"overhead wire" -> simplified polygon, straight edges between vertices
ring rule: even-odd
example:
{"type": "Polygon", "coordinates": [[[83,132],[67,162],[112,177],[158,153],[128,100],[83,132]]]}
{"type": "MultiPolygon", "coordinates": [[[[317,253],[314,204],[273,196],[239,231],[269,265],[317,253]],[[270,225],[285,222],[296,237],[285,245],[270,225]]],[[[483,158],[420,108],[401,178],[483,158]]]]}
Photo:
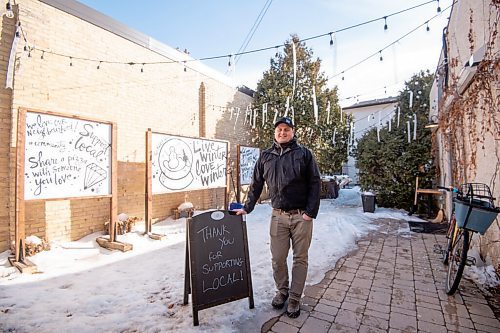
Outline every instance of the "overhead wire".
{"type": "MultiPolygon", "coordinates": [[[[241,55],[245,55],[269,50],[279,48],[284,46],[284,44],[277,45],[246,51],[241,51],[233,54],[229,54],[206,57],[186,59],[182,60],[174,60],[166,56],[162,55],[171,60],[165,61],[143,62],[131,61],[127,62],[103,60],[92,59],[83,57],[71,56],[48,50],[39,49],[39,51],[63,57],[87,61],[92,61],[98,63],[118,64],[139,65],[151,65],[175,63],[182,63],[186,64],[188,62],[214,60],[231,57],[231,56],[240,57],[241,55]]],[[[336,33],[341,32],[374,22],[380,20],[384,20],[389,17],[432,3],[438,0],[431,0],[424,3],[377,18],[346,27],[330,32],[302,39],[298,42],[306,41],[323,37],[328,36],[332,33],[336,33]]],[[[375,55],[408,35],[418,29],[418,27],[389,45],[388,45],[381,50],[366,58],[354,65],[333,76],[329,77],[330,78],[337,76],[341,73],[351,69],[375,55]]],[[[436,17],[440,14],[436,15],[419,26],[420,27],[436,17]]],[[[23,37],[27,43],[27,40],[23,30],[23,37]]],[[[451,7],[457,0],[455,0],[454,3],[445,9],[445,10],[451,7]]]]}
{"type": "Polygon", "coordinates": [[[254,23],[237,52],[237,55],[235,59],[235,64],[237,64],[241,56],[240,52],[244,52],[248,46],[259,26],[273,1],[274,0],[267,0],[260,12],[254,23]]]}

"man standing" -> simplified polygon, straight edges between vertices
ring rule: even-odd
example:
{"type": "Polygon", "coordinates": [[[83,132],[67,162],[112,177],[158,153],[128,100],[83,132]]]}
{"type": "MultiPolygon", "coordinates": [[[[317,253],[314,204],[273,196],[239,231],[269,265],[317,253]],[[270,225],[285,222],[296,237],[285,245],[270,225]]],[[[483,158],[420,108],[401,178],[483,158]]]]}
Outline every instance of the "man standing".
{"type": "Polygon", "coordinates": [[[274,143],[271,147],[263,151],[256,163],[248,196],[243,208],[237,211],[237,215],[246,214],[252,212],[263,190],[264,182],[267,183],[273,208],[270,229],[270,233],[273,275],[277,289],[277,292],[272,301],[272,307],[279,309],[283,308],[288,297],[287,315],[292,318],[300,316],[300,303],[307,275],[308,263],[308,250],[312,239],[313,219],[317,216],[320,203],[320,192],[321,184],[319,168],[311,151],[297,143],[294,131],[294,124],[290,118],[284,117],[275,122],[274,143]],[[291,243],[293,253],[292,279],[290,285],[287,262],[287,258],[291,243]]]}

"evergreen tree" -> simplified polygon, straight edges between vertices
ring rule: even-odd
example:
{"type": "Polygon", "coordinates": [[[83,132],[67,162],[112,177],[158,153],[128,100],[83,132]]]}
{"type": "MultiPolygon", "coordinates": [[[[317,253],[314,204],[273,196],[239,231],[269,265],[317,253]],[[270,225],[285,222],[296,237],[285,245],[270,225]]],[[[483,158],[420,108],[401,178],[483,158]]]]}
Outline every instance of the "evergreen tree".
{"type": "Polygon", "coordinates": [[[359,180],[363,189],[375,191],[377,197],[377,201],[380,206],[400,208],[410,210],[413,204],[415,189],[415,178],[419,171],[427,171],[424,177],[420,178],[420,187],[429,186],[429,182],[434,178],[434,170],[430,168],[432,164],[431,145],[431,130],[424,128],[428,121],[429,107],[429,94],[434,77],[428,71],[414,75],[405,85],[399,96],[400,120],[399,126],[397,126],[397,113],[391,118],[391,133],[388,124],[380,129],[380,142],[378,142],[377,129],[373,128],[369,131],[357,142],[357,147],[353,150],[353,155],[356,159],[356,165],[359,170],[359,180]],[[414,114],[416,115],[417,123],[416,140],[413,139],[414,121],[414,114]],[[413,104],[410,108],[410,92],[413,92],[413,104]],[[410,124],[410,142],[408,142],[408,120],[410,124]]]}
{"type": "Polygon", "coordinates": [[[258,83],[252,112],[256,112],[255,128],[252,129],[254,142],[259,148],[263,149],[270,146],[274,137],[274,120],[285,115],[287,99],[289,100],[288,116],[293,118],[298,142],[313,150],[322,173],[330,174],[340,171],[342,163],[347,160],[347,151],[348,119],[344,116],[341,122],[340,117],[340,108],[338,104],[337,88],[331,89],[326,87],[327,79],[324,73],[320,71],[321,60],[313,60],[313,53],[297,36],[293,36],[285,43],[283,53],[278,53],[270,61],[270,67],[263,75],[262,79],[258,83]],[[313,87],[315,91],[319,117],[316,123],[313,103],[313,87]],[[294,88],[294,74],[293,47],[291,43],[295,43],[296,59],[296,66],[295,89],[294,88]],[[263,118],[263,106],[267,102],[267,120],[263,118]],[[327,108],[330,104],[330,116],[328,120],[327,108]],[[335,131],[335,139],[332,137],[335,131]]]}

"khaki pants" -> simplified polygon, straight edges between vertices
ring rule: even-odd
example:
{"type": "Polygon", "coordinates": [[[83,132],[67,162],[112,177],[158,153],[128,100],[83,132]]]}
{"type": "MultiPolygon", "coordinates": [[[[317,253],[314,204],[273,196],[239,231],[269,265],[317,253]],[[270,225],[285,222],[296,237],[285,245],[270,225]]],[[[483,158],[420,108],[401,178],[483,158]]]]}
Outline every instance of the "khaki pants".
{"type": "Polygon", "coordinates": [[[312,237],[313,221],[307,221],[303,219],[301,213],[293,214],[282,213],[278,210],[273,209],[270,230],[270,243],[272,258],[273,275],[277,289],[284,294],[289,294],[291,299],[299,300],[301,299],[307,275],[308,265],[308,251],[312,237]],[[291,285],[289,285],[289,278],[287,262],[287,258],[290,246],[291,241],[293,254],[292,277],[291,285]]]}

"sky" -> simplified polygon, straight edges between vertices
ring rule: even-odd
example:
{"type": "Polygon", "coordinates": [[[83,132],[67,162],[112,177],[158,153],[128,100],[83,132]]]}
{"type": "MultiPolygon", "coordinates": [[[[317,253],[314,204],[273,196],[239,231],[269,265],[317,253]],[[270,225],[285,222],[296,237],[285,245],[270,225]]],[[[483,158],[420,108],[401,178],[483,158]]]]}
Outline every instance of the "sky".
{"type": "Polygon", "coordinates": [[[276,52],[275,46],[283,45],[293,33],[302,39],[326,35],[306,41],[306,46],[312,49],[314,58],[322,59],[322,69],[329,78],[329,87],[338,86],[341,106],[347,106],[356,102],[397,95],[412,75],[427,69],[434,73],[442,46],[442,32],[448,21],[452,0],[431,1],[427,0],[408,0],[404,1],[384,0],[375,1],[371,0],[346,1],[342,0],[263,0],[245,1],[223,0],[190,0],[176,1],[150,0],[142,2],[127,0],[81,0],[79,1],[171,47],[186,50],[196,59],[234,54],[241,50],[249,51],[272,48],[268,50],[244,55],[238,58],[232,71],[228,71],[228,56],[217,60],[207,60],[203,63],[231,77],[236,86],[245,85],[254,89],[263,72],[269,69],[269,62],[276,52]],[[331,36],[335,41],[331,47],[329,32],[337,32],[331,36]],[[436,12],[439,5],[441,13],[436,12]],[[388,29],[384,30],[385,22],[388,29]],[[372,23],[362,24],[374,20],[372,23]]]}
{"type": "MultiPolygon", "coordinates": [[[[74,242],[52,242],[50,250],[41,252],[28,258],[37,266],[39,274],[21,274],[8,263],[9,250],[0,254],[0,332],[37,332],[41,333],[68,332],[90,333],[101,332],[198,332],[210,333],[252,331],[271,318],[281,314],[283,310],[274,310],[269,303],[275,292],[272,274],[268,235],[271,207],[267,202],[256,206],[254,211],[246,216],[249,252],[255,308],[250,311],[247,298],[199,311],[199,326],[193,327],[191,300],[187,306],[183,306],[185,245],[185,218],[174,220],[170,218],[153,225],[153,233],[167,235],[164,240],[153,240],[143,235],[144,222],[140,220],[129,233],[117,236],[118,240],[133,245],[133,250],[128,252],[112,251],[99,247],[95,241],[102,233],[94,233],[74,242]]],[[[402,220],[419,220],[414,216],[409,217],[405,211],[377,207],[374,213],[363,213],[359,188],[353,189],[341,189],[337,200],[325,199],[321,201],[319,214],[314,223],[312,244],[309,253],[309,269],[306,285],[312,285],[321,281],[327,271],[333,268],[337,260],[356,248],[356,240],[377,228],[374,219],[387,218],[402,220]]],[[[491,278],[495,276],[493,266],[474,267],[474,271],[465,271],[473,280],[482,284],[499,285],[499,281],[491,278]]],[[[409,227],[401,231],[411,237],[409,227]]]]}

